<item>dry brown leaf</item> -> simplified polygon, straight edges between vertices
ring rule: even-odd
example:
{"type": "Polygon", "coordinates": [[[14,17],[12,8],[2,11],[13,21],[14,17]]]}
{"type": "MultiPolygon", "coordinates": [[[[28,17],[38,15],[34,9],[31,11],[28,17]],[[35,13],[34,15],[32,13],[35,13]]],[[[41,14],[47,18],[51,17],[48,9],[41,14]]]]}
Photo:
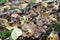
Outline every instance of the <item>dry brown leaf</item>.
{"type": "Polygon", "coordinates": [[[45,33],[47,31],[43,28],[41,28],[41,31],[45,33]]]}

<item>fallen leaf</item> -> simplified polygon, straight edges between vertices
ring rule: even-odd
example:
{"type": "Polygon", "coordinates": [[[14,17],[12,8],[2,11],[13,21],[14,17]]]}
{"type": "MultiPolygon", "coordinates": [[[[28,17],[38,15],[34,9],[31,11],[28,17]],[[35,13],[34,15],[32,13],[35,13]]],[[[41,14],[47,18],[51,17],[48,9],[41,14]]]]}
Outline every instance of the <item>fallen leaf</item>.
{"type": "Polygon", "coordinates": [[[34,22],[31,21],[30,24],[34,26],[36,26],[34,22]]]}
{"type": "Polygon", "coordinates": [[[11,34],[12,39],[15,40],[20,36],[22,35],[22,30],[18,28],[14,28],[14,29],[11,34]]]}
{"type": "Polygon", "coordinates": [[[14,25],[12,27],[6,19],[5,22],[6,23],[4,23],[7,29],[10,30],[11,30],[17,27],[14,23],[14,25]]]}
{"type": "Polygon", "coordinates": [[[49,18],[53,21],[57,21],[57,19],[53,17],[51,17],[49,18]]]}
{"type": "Polygon", "coordinates": [[[22,17],[24,18],[22,19],[27,20],[27,17],[25,16],[22,17]]]}
{"type": "Polygon", "coordinates": [[[26,3],[22,4],[20,4],[19,7],[19,9],[23,9],[27,7],[28,4],[26,3]]]}
{"type": "Polygon", "coordinates": [[[18,26],[11,26],[7,27],[9,26],[5,27],[9,30],[11,30],[17,27],[18,26]]]}
{"type": "Polygon", "coordinates": [[[47,40],[59,40],[58,34],[53,33],[55,32],[50,32],[52,33],[48,36],[47,40]]]}
{"type": "Polygon", "coordinates": [[[49,13],[45,13],[47,12],[43,13],[42,12],[42,17],[48,17],[49,13]]]}
{"type": "Polygon", "coordinates": [[[25,16],[23,16],[23,20],[21,21],[21,25],[24,25],[27,19],[27,17],[25,16]]]}
{"type": "Polygon", "coordinates": [[[47,31],[45,29],[41,28],[41,31],[45,33],[47,31]]]}
{"type": "Polygon", "coordinates": [[[21,22],[21,25],[24,25],[25,23],[25,21],[23,19],[21,22]]]}
{"type": "Polygon", "coordinates": [[[48,2],[44,1],[42,3],[43,6],[47,7],[47,3],[48,2]]]}
{"type": "Polygon", "coordinates": [[[27,29],[29,33],[32,33],[32,30],[28,28],[29,29],[27,29]]]}
{"type": "Polygon", "coordinates": [[[16,18],[17,18],[18,14],[16,13],[14,13],[10,16],[16,18]]]}
{"type": "Polygon", "coordinates": [[[1,8],[6,8],[10,9],[11,7],[12,6],[7,6],[9,5],[3,7],[1,8]]]}

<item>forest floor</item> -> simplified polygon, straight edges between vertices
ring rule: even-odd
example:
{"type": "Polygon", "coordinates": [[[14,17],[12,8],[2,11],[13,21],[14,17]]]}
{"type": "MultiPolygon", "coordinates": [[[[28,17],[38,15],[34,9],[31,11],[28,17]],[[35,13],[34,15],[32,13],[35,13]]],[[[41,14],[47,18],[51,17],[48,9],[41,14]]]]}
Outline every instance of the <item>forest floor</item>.
{"type": "Polygon", "coordinates": [[[0,40],[60,40],[59,37],[60,39],[60,1],[59,0],[50,2],[44,1],[40,2],[36,0],[0,0],[0,40]]]}

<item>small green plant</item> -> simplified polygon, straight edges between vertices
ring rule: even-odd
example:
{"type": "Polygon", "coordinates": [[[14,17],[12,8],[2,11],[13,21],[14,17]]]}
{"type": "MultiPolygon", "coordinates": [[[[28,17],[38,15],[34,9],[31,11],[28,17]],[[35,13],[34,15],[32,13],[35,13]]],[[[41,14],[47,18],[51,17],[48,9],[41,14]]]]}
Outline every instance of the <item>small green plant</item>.
{"type": "Polygon", "coordinates": [[[0,0],[1,3],[5,3],[7,1],[5,0],[0,0]]]}
{"type": "Polygon", "coordinates": [[[53,29],[51,30],[54,31],[54,33],[60,34],[60,22],[56,21],[57,22],[52,22],[51,26],[49,26],[53,29]]]}
{"type": "Polygon", "coordinates": [[[7,32],[3,31],[0,31],[0,38],[3,39],[1,38],[5,38],[9,36],[10,36],[10,35],[12,31],[5,31],[7,32]]]}

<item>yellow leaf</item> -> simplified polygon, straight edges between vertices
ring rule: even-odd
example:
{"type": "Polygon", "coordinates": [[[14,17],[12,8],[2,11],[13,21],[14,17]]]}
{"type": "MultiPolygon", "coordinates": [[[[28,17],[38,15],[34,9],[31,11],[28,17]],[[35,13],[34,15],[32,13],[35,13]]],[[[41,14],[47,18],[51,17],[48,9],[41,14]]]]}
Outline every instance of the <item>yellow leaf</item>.
{"type": "Polygon", "coordinates": [[[23,19],[21,22],[21,25],[24,25],[25,23],[25,21],[23,19]]]}
{"type": "Polygon", "coordinates": [[[7,27],[9,26],[5,27],[9,30],[11,30],[17,27],[18,26],[11,26],[7,27]]]}
{"type": "Polygon", "coordinates": [[[6,8],[10,9],[11,7],[12,6],[7,6],[9,5],[3,7],[1,8],[6,8]]]}
{"type": "Polygon", "coordinates": [[[43,6],[47,7],[47,3],[48,2],[44,1],[42,3],[43,6]]]}
{"type": "Polygon", "coordinates": [[[43,13],[42,12],[42,17],[48,17],[49,15],[49,13],[45,13],[47,12],[43,13]]]}
{"type": "Polygon", "coordinates": [[[10,26],[5,28],[8,28],[6,29],[10,30],[14,28],[10,26]]]}
{"type": "Polygon", "coordinates": [[[24,18],[22,19],[27,20],[27,17],[25,16],[22,17],[24,18]]]}
{"type": "Polygon", "coordinates": [[[54,32],[53,32],[48,36],[47,40],[58,40],[59,39],[58,34],[54,34],[54,32]]]}
{"type": "Polygon", "coordinates": [[[30,24],[34,26],[36,26],[34,22],[31,21],[30,24]]]}
{"type": "Polygon", "coordinates": [[[8,30],[11,30],[17,27],[17,25],[13,24],[13,25],[12,27],[6,19],[4,23],[6,27],[8,30]]]}
{"type": "Polygon", "coordinates": [[[52,21],[57,21],[57,19],[51,17],[52,21]]]}
{"type": "Polygon", "coordinates": [[[23,16],[23,20],[21,21],[21,25],[24,25],[27,19],[27,17],[25,16],[23,16]]]}
{"type": "Polygon", "coordinates": [[[49,16],[52,21],[57,21],[57,19],[51,16],[49,16]]]}
{"type": "Polygon", "coordinates": [[[32,30],[31,29],[27,29],[29,33],[32,33],[32,30]]]}

